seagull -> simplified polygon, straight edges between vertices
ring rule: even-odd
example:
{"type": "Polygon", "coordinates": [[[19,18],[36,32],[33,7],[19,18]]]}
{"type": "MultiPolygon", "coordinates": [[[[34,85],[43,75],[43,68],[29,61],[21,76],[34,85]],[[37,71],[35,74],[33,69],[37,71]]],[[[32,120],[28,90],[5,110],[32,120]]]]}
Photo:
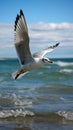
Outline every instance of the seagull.
{"type": "Polygon", "coordinates": [[[45,54],[52,51],[60,44],[58,43],[56,43],[56,44],[45,49],[41,51],[37,52],[33,54],[32,55],[30,50],[29,43],[29,37],[27,24],[25,18],[25,17],[22,10],[20,10],[20,14],[19,15],[17,14],[14,27],[14,43],[18,57],[20,65],[21,65],[21,68],[12,74],[12,75],[15,80],[19,78],[20,77],[21,77],[30,71],[39,67],[43,66],[45,64],[49,63],[53,63],[51,60],[43,56],[47,55],[45,54]]]}

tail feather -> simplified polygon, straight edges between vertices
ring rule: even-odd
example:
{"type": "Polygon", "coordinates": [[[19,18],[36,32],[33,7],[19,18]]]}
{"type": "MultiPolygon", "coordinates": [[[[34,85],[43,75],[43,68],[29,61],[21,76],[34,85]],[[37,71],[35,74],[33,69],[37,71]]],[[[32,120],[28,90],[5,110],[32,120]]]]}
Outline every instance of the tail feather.
{"type": "Polygon", "coordinates": [[[18,71],[16,71],[12,73],[13,80],[14,79],[16,79],[18,74],[18,71]]]}
{"type": "Polygon", "coordinates": [[[28,71],[23,73],[20,72],[22,71],[15,71],[17,72],[13,72],[12,75],[13,79],[16,79],[14,80],[19,79],[23,76],[28,73],[28,71]]]}

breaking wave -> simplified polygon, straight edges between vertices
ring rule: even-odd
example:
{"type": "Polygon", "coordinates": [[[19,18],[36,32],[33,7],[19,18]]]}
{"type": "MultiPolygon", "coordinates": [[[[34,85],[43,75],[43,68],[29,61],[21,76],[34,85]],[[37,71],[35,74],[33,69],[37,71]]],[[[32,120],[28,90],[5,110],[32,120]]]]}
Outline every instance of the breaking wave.
{"type": "Polygon", "coordinates": [[[66,62],[58,61],[54,63],[57,64],[57,65],[62,67],[69,66],[73,66],[73,62],[66,62]]]}
{"type": "Polygon", "coordinates": [[[60,72],[72,73],[73,71],[73,69],[61,69],[60,72]]]}
{"type": "Polygon", "coordinates": [[[68,120],[73,120],[73,112],[67,111],[69,112],[65,111],[58,111],[57,114],[62,117],[63,117],[68,120]]]}
{"type": "Polygon", "coordinates": [[[10,95],[10,94],[5,95],[5,96],[1,94],[0,95],[0,106],[3,106],[1,107],[5,106],[10,107],[10,106],[14,107],[19,106],[28,106],[32,105],[32,101],[30,101],[30,100],[19,97],[15,94],[10,95]]]}
{"type": "Polygon", "coordinates": [[[4,110],[0,111],[0,118],[15,117],[21,117],[30,116],[34,116],[34,113],[30,111],[19,109],[21,110],[15,109],[17,110],[4,110]]]}

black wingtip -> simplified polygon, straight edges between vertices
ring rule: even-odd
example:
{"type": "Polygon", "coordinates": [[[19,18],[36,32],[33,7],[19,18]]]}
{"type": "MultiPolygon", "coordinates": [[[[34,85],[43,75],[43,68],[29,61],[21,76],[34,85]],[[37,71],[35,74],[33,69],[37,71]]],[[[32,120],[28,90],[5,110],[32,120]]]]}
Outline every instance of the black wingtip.
{"type": "Polygon", "coordinates": [[[19,18],[19,16],[18,13],[15,21],[14,30],[16,30],[16,28],[19,18]]]}
{"type": "Polygon", "coordinates": [[[60,42],[56,43],[53,47],[57,47],[60,43],[58,43],[60,42]]]}
{"type": "Polygon", "coordinates": [[[61,43],[59,42],[55,45],[57,46],[61,43]]]}
{"type": "Polygon", "coordinates": [[[17,14],[14,27],[14,31],[16,31],[17,24],[20,17],[23,16],[24,18],[24,15],[22,9],[20,9],[20,14],[19,15],[17,14]]]}
{"type": "Polygon", "coordinates": [[[22,9],[20,9],[20,16],[23,15],[24,16],[22,9]]]}

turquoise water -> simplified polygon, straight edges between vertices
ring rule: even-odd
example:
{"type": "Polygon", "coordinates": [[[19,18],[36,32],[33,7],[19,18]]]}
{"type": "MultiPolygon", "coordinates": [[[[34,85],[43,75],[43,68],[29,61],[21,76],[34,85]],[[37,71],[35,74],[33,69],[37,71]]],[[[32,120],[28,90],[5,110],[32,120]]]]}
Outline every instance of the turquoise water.
{"type": "Polygon", "coordinates": [[[63,130],[73,129],[73,59],[51,59],[55,62],[52,64],[48,64],[38,69],[34,70],[27,74],[23,77],[21,79],[15,80],[12,77],[12,73],[18,69],[20,67],[17,59],[0,59],[0,126],[1,130],[17,130],[21,129],[28,130],[53,130],[60,129],[58,130],[65,129],[63,130]]]}

